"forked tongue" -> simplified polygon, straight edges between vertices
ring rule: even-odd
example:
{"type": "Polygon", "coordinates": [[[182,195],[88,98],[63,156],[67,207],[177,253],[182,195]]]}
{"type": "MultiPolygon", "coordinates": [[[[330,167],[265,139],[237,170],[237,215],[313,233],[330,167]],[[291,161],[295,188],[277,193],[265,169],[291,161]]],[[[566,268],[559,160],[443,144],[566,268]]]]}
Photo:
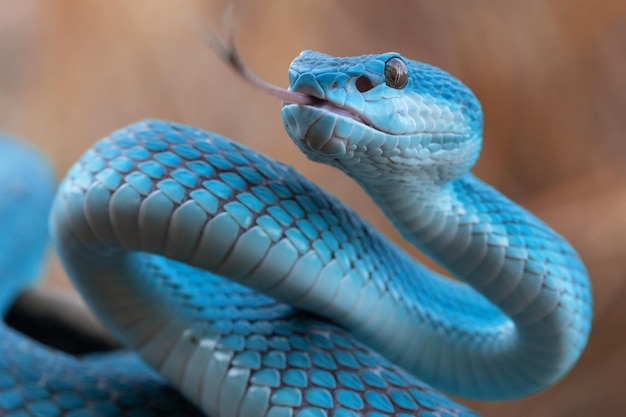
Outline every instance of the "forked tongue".
{"type": "Polygon", "coordinates": [[[224,13],[223,22],[227,36],[227,42],[223,41],[212,28],[204,26],[203,31],[209,44],[221,59],[246,81],[254,87],[262,92],[276,97],[288,103],[305,105],[314,103],[320,100],[308,94],[291,91],[285,89],[274,85],[264,80],[259,77],[246,67],[235,47],[233,38],[232,21],[233,8],[231,3],[224,13]]]}

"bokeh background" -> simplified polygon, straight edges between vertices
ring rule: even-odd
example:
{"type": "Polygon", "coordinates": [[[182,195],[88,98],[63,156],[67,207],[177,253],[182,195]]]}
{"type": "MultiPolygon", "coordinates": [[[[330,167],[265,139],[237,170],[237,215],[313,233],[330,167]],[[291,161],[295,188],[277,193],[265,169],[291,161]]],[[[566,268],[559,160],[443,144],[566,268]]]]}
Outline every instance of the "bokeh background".
{"type": "MultiPolygon", "coordinates": [[[[474,172],[536,213],[573,242],[589,267],[595,292],[595,317],[591,341],[578,366],[558,386],[527,399],[501,403],[466,402],[487,416],[626,416],[626,269],[626,2],[622,0],[566,0],[432,1],[299,0],[240,1],[235,5],[234,30],[237,44],[247,64],[264,79],[286,87],[288,63],[303,49],[314,49],[338,56],[395,50],[407,56],[442,67],[467,83],[481,100],[485,114],[484,152],[474,172]]],[[[225,1],[110,0],[106,1],[70,0],[0,0],[0,128],[33,143],[48,156],[60,177],[91,143],[115,129],[144,117],[165,118],[217,131],[294,166],[362,213],[371,222],[399,241],[379,211],[348,178],[336,171],[307,162],[291,144],[280,122],[279,102],[250,88],[218,60],[202,39],[201,25],[219,26],[225,1]]],[[[53,258],[46,284],[71,290],[62,270],[53,258]]]]}

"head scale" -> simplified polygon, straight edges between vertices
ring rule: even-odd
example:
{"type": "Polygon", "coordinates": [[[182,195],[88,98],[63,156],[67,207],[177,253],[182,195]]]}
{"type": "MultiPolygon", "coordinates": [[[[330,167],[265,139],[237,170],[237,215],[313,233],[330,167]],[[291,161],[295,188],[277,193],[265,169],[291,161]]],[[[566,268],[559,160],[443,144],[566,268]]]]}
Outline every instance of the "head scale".
{"type": "Polygon", "coordinates": [[[444,182],[457,178],[472,167],[480,150],[482,134],[482,115],[479,102],[468,88],[455,78],[438,68],[409,60],[394,52],[356,57],[337,58],[311,51],[303,51],[292,63],[289,69],[290,90],[311,95],[317,99],[313,104],[284,104],[282,112],[283,121],[290,136],[310,159],[340,167],[358,181],[402,181],[408,177],[427,174],[435,181],[444,182]]]}

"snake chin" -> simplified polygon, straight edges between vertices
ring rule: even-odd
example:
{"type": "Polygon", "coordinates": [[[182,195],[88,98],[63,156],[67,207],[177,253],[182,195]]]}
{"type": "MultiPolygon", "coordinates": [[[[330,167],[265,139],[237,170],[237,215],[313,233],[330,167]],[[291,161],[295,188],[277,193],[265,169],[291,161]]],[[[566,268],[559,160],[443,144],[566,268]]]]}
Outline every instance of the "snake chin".
{"type": "Polygon", "coordinates": [[[338,123],[355,123],[354,118],[340,116],[321,107],[306,105],[288,104],[283,106],[282,114],[286,129],[293,142],[301,149],[308,158],[317,161],[323,162],[322,159],[330,157],[335,158],[341,157],[346,151],[349,146],[348,139],[342,137],[336,134],[336,127],[338,123]]]}

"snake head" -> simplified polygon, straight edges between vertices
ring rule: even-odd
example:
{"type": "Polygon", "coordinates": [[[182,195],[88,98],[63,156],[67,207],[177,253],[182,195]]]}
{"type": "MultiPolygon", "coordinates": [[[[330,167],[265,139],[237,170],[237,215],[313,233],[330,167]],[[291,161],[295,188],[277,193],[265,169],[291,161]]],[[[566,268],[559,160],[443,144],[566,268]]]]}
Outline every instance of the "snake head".
{"type": "Polygon", "coordinates": [[[428,169],[436,176],[433,180],[445,182],[460,176],[473,166],[480,150],[482,137],[482,114],[479,102],[468,88],[449,74],[433,66],[409,60],[394,51],[382,54],[339,58],[312,51],[303,51],[291,64],[289,69],[290,91],[306,94],[314,98],[311,104],[284,104],[282,111],[283,122],[290,137],[310,159],[339,167],[357,180],[379,178],[380,182],[402,180],[411,171],[428,169]]]}

